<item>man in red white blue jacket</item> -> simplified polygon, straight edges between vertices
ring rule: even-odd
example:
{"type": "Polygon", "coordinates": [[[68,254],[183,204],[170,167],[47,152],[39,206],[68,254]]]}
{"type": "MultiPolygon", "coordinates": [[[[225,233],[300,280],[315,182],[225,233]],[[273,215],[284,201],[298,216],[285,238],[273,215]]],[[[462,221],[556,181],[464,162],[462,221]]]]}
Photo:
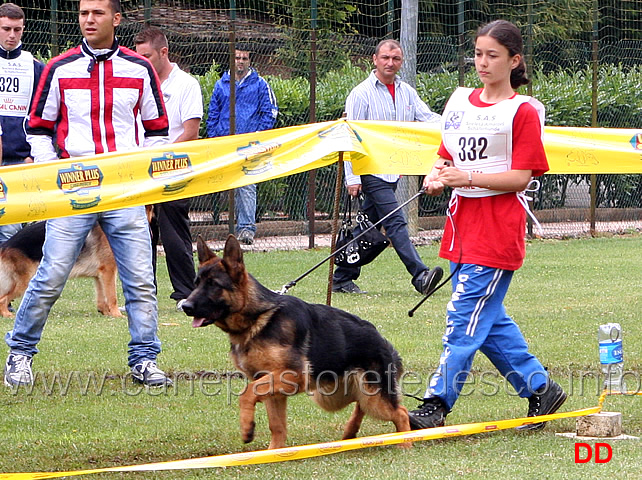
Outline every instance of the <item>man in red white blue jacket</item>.
{"type": "MultiPolygon", "coordinates": [[[[120,0],[79,0],[79,22],[83,37],[82,44],[51,60],[45,68],[32,105],[27,135],[35,162],[51,161],[59,158],[78,157],[116,151],[137,149],[136,115],[140,114],[145,132],[144,146],[168,143],[168,122],[158,79],[150,62],[129,49],[119,46],[114,31],[121,21],[120,0]]],[[[162,349],[157,334],[157,302],[155,292],[150,235],[144,206],[139,206],[48,220],[42,260],[26,291],[17,313],[13,329],[4,337],[10,349],[4,372],[4,384],[14,387],[34,383],[31,365],[51,307],[59,297],[73,265],[90,230],[98,221],[107,237],[116,260],[123,289],[131,339],[128,350],[128,362],[133,380],[148,386],[165,386],[173,383],[156,365],[156,358],[162,349]]]]}

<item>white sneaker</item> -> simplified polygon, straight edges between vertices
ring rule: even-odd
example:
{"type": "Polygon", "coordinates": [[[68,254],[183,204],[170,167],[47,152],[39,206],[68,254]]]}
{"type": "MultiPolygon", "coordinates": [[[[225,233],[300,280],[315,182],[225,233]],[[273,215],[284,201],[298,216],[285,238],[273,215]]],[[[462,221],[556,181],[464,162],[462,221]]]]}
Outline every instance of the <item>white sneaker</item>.
{"type": "Polygon", "coordinates": [[[31,367],[32,363],[32,357],[20,354],[12,354],[10,353],[7,359],[4,370],[4,384],[10,387],[14,387],[30,385],[33,383],[33,376],[31,367]]]}
{"type": "Polygon", "coordinates": [[[182,312],[183,310],[183,304],[185,303],[187,299],[182,299],[178,301],[176,305],[176,310],[182,312]]]}
{"type": "Polygon", "coordinates": [[[251,230],[247,229],[243,229],[238,235],[238,238],[237,236],[239,242],[248,245],[252,245],[254,242],[254,234],[251,230]]]}
{"type": "Polygon", "coordinates": [[[132,374],[134,381],[151,387],[164,386],[170,386],[173,384],[172,380],[168,378],[164,372],[158,368],[154,360],[144,360],[132,367],[132,374]]]}

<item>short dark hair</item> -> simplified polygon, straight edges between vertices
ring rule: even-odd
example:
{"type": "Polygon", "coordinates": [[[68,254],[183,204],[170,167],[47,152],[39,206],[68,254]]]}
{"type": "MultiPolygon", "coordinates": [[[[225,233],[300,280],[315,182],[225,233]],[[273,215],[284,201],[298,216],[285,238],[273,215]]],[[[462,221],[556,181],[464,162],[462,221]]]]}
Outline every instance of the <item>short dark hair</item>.
{"type": "Polygon", "coordinates": [[[6,17],[10,19],[17,20],[21,19],[24,20],[25,16],[23,9],[19,6],[13,3],[5,3],[0,6],[0,17],[6,17]]]}
{"type": "Polygon", "coordinates": [[[109,2],[114,13],[121,13],[121,4],[120,0],[109,0],[109,2]]]}
{"type": "Polygon", "coordinates": [[[251,57],[252,51],[252,49],[250,44],[246,43],[236,43],[235,46],[235,50],[240,51],[247,52],[251,57]]]}
{"type": "Polygon", "coordinates": [[[376,47],[375,50],[375,55],[379,54],[381,48],[387,45],[392,45],[390,46],[394,49],[395,48],[399,49],[403,51],[403,50],[400,43],[396,40],[392,39],[385,39],[381,41],[380,41],[376,47]]]}
{"type": "Polygon", "coordinates": [[[164,47],[168,47],[168,41],[166,36],[162,30],[157,27],[152,26],[144,29],[135,36],[134,43],[136,45],[141,45],[139,44],[149,43],[155,50],[159,50],[164,47]]]}
{"type": "Polygon", "coordinates": [[[492,38],[507,49],[511,57],[520,54],[522,57],[520,63],[517,67],[512,70],[510,80],[512,88],[515,89],[530,82],[526,75],[526,67],[523,55],[523,40],[519,28],[511,22],[504,20],[496,20],[480,27],[477,32],[475,37],[475,41],[482,36],[488,36],[492,38]]]}

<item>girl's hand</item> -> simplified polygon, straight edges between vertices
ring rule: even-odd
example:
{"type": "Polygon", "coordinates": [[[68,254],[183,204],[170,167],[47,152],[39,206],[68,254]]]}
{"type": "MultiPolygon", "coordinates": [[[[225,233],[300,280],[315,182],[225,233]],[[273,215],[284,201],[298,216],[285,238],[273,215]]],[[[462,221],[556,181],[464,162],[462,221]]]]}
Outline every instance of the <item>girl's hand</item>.
{"type": "Polygon", "coordinates": [[[464,187],[469,185],[468,177],[468,173],[466,171],[460,170],[455,167],[445,165],[439,168],[439,174],[437,180],[446,186],[455,187],[464,187]]]}
{"type": "Polygon", "coordinates": [[[423,187],[425,193],[432,196],[436,196],[441,194],[444,189],[444,185],[439,178],[440,172],[446,165],[452,165],[452,161],[440,157],[434,164],[432,168],[430,173],[424,178],[423,187]]]}
{"type": "Polygon", "coordinates": [[[444,184],[437,179],[437,175],[435,173],[431,173],[424,178],[423,184],[423,188],[425,193],[432,196],[436,196],[442,193],[444,188],[444,184]]]}

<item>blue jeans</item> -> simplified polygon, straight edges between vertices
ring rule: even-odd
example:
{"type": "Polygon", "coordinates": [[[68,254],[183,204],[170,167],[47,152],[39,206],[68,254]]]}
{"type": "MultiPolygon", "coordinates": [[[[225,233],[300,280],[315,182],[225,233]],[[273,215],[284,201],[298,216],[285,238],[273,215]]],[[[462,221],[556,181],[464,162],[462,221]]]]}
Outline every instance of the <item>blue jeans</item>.
{"type": "Polygon", "coordinates": [[[257,188],[255,184],[245,186],[235,189],[234,196],[235,202],[236,226],[235,231],[237,236],[243,230],[249,230],[253,233],[257,232],[255,224],[256,218],[256,210],[257,188]]]}
{"type": "Polygon", "coordinates": [[[6,241],[14,235],[23,228],[23,223],[16,223],[18,224],[0,225],[0,244],[6,241]]]}
{"type": "Polygon", "coordinates": [[[158,315],[153,273],[150,234],[145,208],[141,206],[98,213],[87,214],[48,220],[42,260],[24,295],[17,312],[13,329],[4,338],[11,352],[31,356],[38,352],[37,345],[40,340],[50,309],[59,297],[88,234],[96,222],[100,223],[113,251],[123,289],[131,339],[128,350],[128,364],[132,366],[144,359],[155,359],[160,352],[161,345],[157,335],[157,319],[158,315]]]}
{"type": "MultiPolygon", "coordinates": [[[[432,377],[425,397],[436,396],[441,398],[449,410],[453,407],[469,374],[473,359],[478,350],[485,354],[502,375],[512,386],[520,397],[529,397],[537,390],[546,384],[548,375],[545,369],[536,357],[528,351],[528,346],[517,324],[506,313],[503,301],[514,272],[471,264],[462,264],[460,269],[452,280],[452,296],[447,308],[446,330],[442,340],[444,348],[439,361],[439,367],[432,377]]],[[[451,270],[456,268],[456,264],[451,262],[451,270]]],[[[481,384],[475,379],[475,385],[481,384]]]]}
{"type": "MultiPolygon", "coordinates": [[[[377,228],[384,227],[386,234],[400,259],[404,264],[407,271],[412,275],[413,285],[428,268],[421,259],[410,239],[407,227],[407,222],[401,209],[386,219],[377,228]]],[[[362,189],[365,199],[362,204],[362,208],[373,224],[399,206],[395,194],[397,183],[390,183],[371,175],[361,175],[362,189]]],[[[335,271],[333,277],[333,284],[339,285],[358,278],[360,274],[360,267],[338,267],[335,271]]]]}

